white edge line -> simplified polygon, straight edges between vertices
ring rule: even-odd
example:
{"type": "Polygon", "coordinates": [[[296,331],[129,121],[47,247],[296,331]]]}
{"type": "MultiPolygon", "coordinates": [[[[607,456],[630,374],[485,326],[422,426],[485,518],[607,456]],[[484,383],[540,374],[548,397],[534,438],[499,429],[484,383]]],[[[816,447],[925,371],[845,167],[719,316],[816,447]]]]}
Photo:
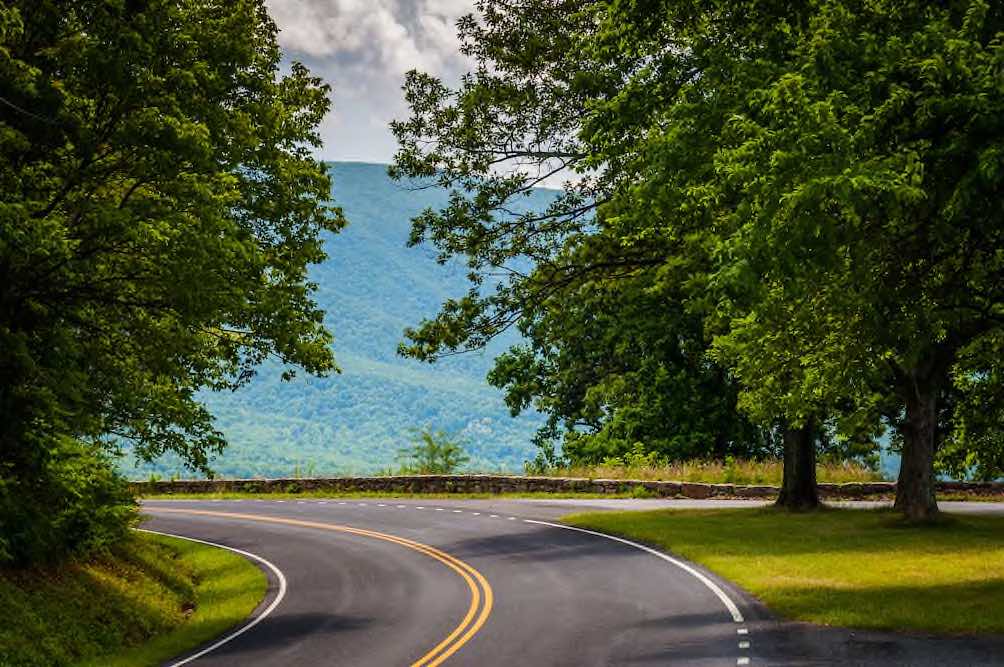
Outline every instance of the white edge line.
{"type": "Polygon", "coordinates": [[[705,575],[688,564],[650,547],[629,540],[599,532],[567,525],[528,519],[524,519],[525,522],[570,530],[601,537],[622,543],[636,548],[655,556],[684,570],[696,578],[716,595],[726,607],[736,623],[744,622],[743,616],[735,602],[726,594],[724,590],[705,575]]]}
{"type": "Polygon", "coordinates": [[[238,554],[261,563],[270,569],[277,579],[279,584],[278,593],[271,603],[259,614],[237,630],[202,650],[178,662],[170,663],[169,667],[180,667],[201,657],[229,642],[248,631],[269,615],[281,602],[286,594],[287,586],[286,578],[280,569],[272,563],[264,558],[255,554],[232,547],[212,542],[180,535],[145,529],[138,528],[137,531],[181,539],[224,549],[238,554]]]}

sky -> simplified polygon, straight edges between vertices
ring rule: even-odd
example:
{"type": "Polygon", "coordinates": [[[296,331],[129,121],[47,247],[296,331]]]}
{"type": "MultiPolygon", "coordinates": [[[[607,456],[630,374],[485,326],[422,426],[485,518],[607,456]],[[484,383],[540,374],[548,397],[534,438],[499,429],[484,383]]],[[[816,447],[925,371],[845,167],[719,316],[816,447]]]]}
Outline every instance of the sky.
{"type": "Polygon", "coordinates": [[[455,25],[457,18],[473,10],[473,0],[266,0],[269,10],[280,30],[279,39],[287,61],[300,61],[332,86],[332,110],[321,126],[323,146],[318,155],[321,159],[389,163],[395,151],[395,142],[387,125],[392,119],[406,119],[407,109],[401,92],[405,71],[417,69],[442,77],[449,83],[454,83],[467,68],[466,59],[460,54],[455,25]]]}

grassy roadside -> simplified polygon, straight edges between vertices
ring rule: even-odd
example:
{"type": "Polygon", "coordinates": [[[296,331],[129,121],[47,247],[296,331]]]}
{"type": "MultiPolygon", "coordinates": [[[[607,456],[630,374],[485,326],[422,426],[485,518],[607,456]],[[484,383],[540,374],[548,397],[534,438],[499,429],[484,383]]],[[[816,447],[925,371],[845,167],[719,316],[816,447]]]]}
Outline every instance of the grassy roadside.
{"type": "MultiPolygon", "coordinates": [[[[783,462],[778,460],[752,460],[728,459],[724,461],[714,460],[695,460],[666,463],[635,462],[554,468],[546,471],[545,476],[655,481],[666,480],[696,483],[759,485],[780,485],[783,477],[783,462]]],[[[863,483],[883,480],[881,474],[855,462],[844,462],[832,463],[824,462],[817,465],[817,478],[820,483],[863,483]]]]}
{"type": "Polygon", "coordinates": [[[139,533],[129,543],[93,560],[50,569],[0,570],[0,606],[6,610],[5,623],[0,624],[0,646],[5,647],[0,662],[3,667],[81,665],[109,667],[157,665],[218,635],[245,619],[264,596],[267,580],[262,571],[242,557],[228,551],[183,540],[139,533]]]}
{"type": "Polygon", "coordinates": [[[674,510],[578,514],[564,518],[569,524],[627,537],[661,547],[703,565],[755,595],[780,617],[822,624],[868,629],[921,631],[942,634],[1004,634],[1004,517],[952,516],[933,526],[904,525],[891,511],[833,510],[793,515],[771,509],[674,510]]]}
{"type": "MultiPolygon", "coordinates": [[[[557,467],[525,474],[495,470],[466,469],[455,473],[461,475],[496,475],[562,478],[604,479],[631,481],[666,481],[715,484],[780,485],[783,475],[783,463],[779,460],[746,460],[742,459],[712,460],[693,460],[668,463],[649,463],[642,457],[641,461],[620,462],[614,461],[602,464],[557,467]]],[[[880,473],[853,461],[843,462],[822,462],[817,465],[817,478],[820,483],[860,483],[884,481],[880,473]]],[[[386,470],[370,475],[377,477],[391,477],[409,474],[401,471],[386,470]]],[[[287,478],[291,480],[308,479],[313,475],[304,476],[298,467],[287,478]]],[[[155,475],[147,479],[136,479],[136,483],[168,481],[155,475]]],[[[330,477],[352,477],[352,474],[331,474],[330,477]]],[[[280,473],[273,477],[285,477],[280,473]]]]}

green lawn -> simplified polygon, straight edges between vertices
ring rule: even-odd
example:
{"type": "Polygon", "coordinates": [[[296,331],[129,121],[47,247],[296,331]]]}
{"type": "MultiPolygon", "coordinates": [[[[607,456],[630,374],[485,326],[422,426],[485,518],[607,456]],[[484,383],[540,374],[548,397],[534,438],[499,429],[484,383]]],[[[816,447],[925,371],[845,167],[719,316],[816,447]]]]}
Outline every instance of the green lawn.
{"type": "Polygon", "coordinates": [[[832,510],[803,514],[788,514],[772,509],[672,510],[578,514],[564,518],[568,524],[628,537],[661,547],[705,566],[750,591],[781,617],[823,624],[872,629],[909,630],[949,634],[1004,633],[1004,517],[953,516],[933,526],[908,526],[888,511],[832,510]]]}
{"type": "Polygon", "coordinates": [[[246,618],[265,595],[267,578],[256,566],[234,553],[188,541],[140,533],[110,554],[92,560],[50,569],[0,570],[0,604],[5,610],[5,622],[0,625],[0,644],[4,649],[0,662],[3,667],[81,665],[108,667],[157,665],[226,631],[246,618]]]}

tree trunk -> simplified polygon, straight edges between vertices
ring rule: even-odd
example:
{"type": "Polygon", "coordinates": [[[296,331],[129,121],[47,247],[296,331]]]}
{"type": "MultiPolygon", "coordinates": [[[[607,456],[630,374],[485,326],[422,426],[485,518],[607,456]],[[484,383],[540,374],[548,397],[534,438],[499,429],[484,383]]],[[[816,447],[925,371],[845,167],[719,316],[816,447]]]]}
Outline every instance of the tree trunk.
{"type": "Polygon", "coordinates": [[[909,521],[927,521],[937,516],[939,512],[935,494],[934,458],[936,448],[938,409],[938,392],[936,383],[914,381],[904,394],[906,419],[902,429],[903,443],[901,462],[896,491],[895,509],[902,512],[909,521]]]}
{"type": "Polygon", "coordinates": [[[796,511],[803,511],[815,509],[820,505],[816,481],[816,451],[813,421],[810,417],[802,427],[798,428],[785,427],[783,436],[784,448],[783,477],[782,487],[776,503],[777,506],[796,511]]]}
{"type": "Polygon", "coordinates": [[[724,459],[728,452],[729,439],[726,433],[722,429],[715,434],[713,458],[719,460],[724,460],[724,459]]]}

